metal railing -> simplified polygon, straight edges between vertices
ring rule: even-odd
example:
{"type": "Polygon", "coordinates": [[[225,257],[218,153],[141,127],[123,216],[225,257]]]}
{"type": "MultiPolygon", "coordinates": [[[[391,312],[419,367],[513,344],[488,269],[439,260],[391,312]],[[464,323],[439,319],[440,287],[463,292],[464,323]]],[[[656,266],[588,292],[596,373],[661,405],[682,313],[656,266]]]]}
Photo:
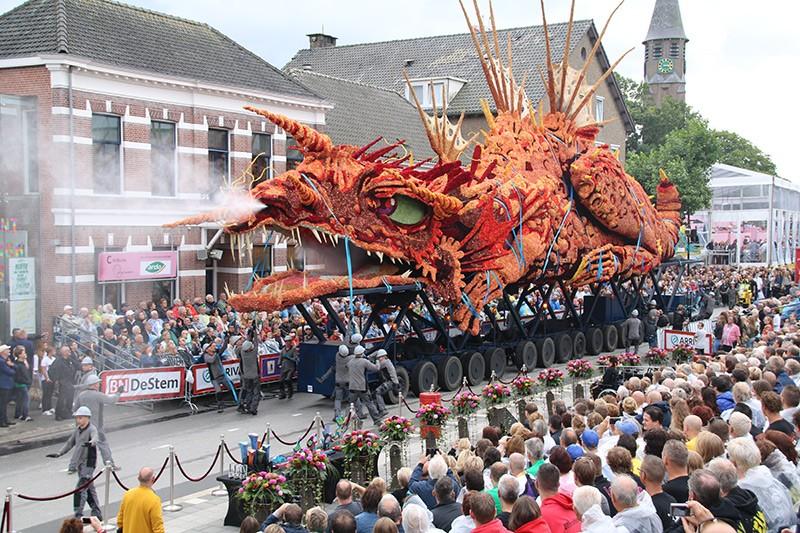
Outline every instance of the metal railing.
{"type": "Polygon", "coordinates": [[[80,351],[85,354],[92,354],[97,370],[133,369],[141,367],[139,361],[132,351],[114,345],[106,341],[95,332],[85,330],[65,320],[61,317],[55,317],[53,324],[53,340],[57,346],[73,342],[77,343],[80,351]]]}

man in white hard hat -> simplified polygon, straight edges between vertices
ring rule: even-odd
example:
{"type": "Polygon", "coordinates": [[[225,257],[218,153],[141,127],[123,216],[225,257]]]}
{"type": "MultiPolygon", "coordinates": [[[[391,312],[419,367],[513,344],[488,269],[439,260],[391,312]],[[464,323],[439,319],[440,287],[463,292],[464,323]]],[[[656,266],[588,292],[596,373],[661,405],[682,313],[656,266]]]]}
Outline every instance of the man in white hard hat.
{"type": "Polygon", "coordinates": [[[365,403],[374,423],[379,424],[381,419],[378,411],[368,391],[368,386],[366,376],[366,371],[375,372],[379,371],[380,367],[364,357],[365,349],[362,345],[356,345],[353,351],[355,357],[348,362],[349,378],[349,389],[351,401],[355,404],[356,412],[360,419],[365,419],[366,415],[363,412],[363,406],[365,403]]]}
{"type": "Polygon", "coordinates": [[[76,488],[84,487],[83,489],[74,493],[73,498],[74,512],[76,517],[82,517],[84,507],[88,501],[92,514],[102,522],[103,518],[100,505],[94,485],[91,481],[97,465],[97,453],[96,446],[99,438],[97,430],[91,422],[92,413],[90,409],[84,406],[78,408],[73,414],[76,424],[74,431],[59,452],[46,454],[50,458],[56,458],[62,456],[74,447],[78,449],[78,477],[76,488]]]}
{"type": "Polygon", "coordinates": [[[384,349],[378,349],[374,355],[380,368],[381,378],[381,384],[374,390],[375,400],[381,419],[388,414],[384,399],[384,395],[389,392],[397,393],[400,389],[399,381],[395,367],[386,350],[384,349]]]}
{"type": "Polygon", "coordinates": [[[642,322],[639,318],[639,312],[635,308],[631,313],[628,319],[623,322],[623,330],[626,334],[626,351],[632,353],[637,353],[642,339],[642,322]]]}
{"type": "Polygon", "coordinates": [[[97,372],[94,366],[94,362],[92,358],[88,356],[84,356],[80,362],[81,366],[80,375],[78,382],[76,386],[76,391],[82,390],[86,389],[87,385],[87,379],[91,376],[98,376],[97,372]]]}
{"type": "Polygon", "coordinates": [[[292,398],[294,391],[293,377],[297,367],[298,359],[298,341],[294,332],[283,337],[285,342],[280,353],[280,383],[279,381],[280,390],[279,399],[285,399],[287,396],[287,387],[288,389],[288,399],[292,398]]]}
{"type": "MultiPolygon", "coordinates": [[[[95,374],[89,374],[85,381],[85,389],[77,397],[74,404],[76,410],[82,407],[88,408],[94,414],[92,422],[98,433],[98,439],[97,446],[102,456],[103,464],[110,462],[114,464],[110,447],[103,429],[104,424],[103,413],[105,404],[114,404],[118,402],[120,397],[125,391],[121,386],[118,390],[116,394],[111,395],[100,392],[100,378],[95,374]]],[[[77,464],[77,451],[73,455],[70,467],[77,464]]],[[[115,464],[114,469],[120,470],[115,464]]]]}
{"type": "Polygon", "coordinates": [[[645,339],[648,343],[649,347],[653,348],[657,346],[658,319],[660,314],[658,309],[656,300],[651,300],[648,309],[646,316],[644,318],[644,327],[645,339]]]}
{"type": "Polygon", "coordinates": [[[335,358],[335,364],[328,369],[321,377],[317,378],[318,383],[322,383],[327,380],[331,373],[334,373],[335,382],[334,387],[334,420],[339,420],[342,416],[342,403],[347,397],[349,393],[349,371],[347,366],[352,357],[349,348],[345,343],[338,346],[335,358]]]}

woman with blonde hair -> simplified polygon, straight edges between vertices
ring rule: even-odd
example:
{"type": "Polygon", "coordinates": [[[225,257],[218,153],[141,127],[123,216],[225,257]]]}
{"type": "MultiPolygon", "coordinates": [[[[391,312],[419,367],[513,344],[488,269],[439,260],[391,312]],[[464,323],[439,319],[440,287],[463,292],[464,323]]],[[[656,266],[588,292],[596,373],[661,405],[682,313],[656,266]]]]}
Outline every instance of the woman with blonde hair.
{"type": "Polygon", "coordinates": [[[698,452],[690,450],[688,453],[687,468],[687,472],[690,476],[692,472],[696,470],[703,469],[705,466],[702,456],[698,452]]]}
{"type": "Polygon", "coordinates": [[[311,533],[324,533],[327,529],[327,514],[320,506],[315,506],[308,510],[305,515],[305,522],[307,530],[311,533]]]}
{"type": "Polygon", "coordinates": [[[622,416],[627,418],[636,416],[637,404],[636,400],[632,397],[628,396],[622,402],[622,416]]]}
{"type": "Polygon", "coordinates": [[[674,398],[669,401],[672,417],[669,430],[682,434],[683,430],[683,423],[686,417],[691,415],[688,404],[685,400],[678,398],[674,398]]]}
{"type": "Polygon", "coordinates": [[[725,454],[725,447],[721,438],[717,435],[709,431],[701,431],[696,438],[696,444],[695,448],[697,453],[702,457],[703,464],[707,464],[712,460],[725,454]]]}

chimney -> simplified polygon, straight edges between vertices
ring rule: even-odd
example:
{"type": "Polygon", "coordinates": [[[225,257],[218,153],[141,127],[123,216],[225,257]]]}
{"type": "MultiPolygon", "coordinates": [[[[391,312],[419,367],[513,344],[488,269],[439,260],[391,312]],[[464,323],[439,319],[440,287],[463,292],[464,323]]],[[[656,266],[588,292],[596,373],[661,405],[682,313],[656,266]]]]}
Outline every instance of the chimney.
{"type": "Polygon", "coordinates": [[[336,45],[337,38],[333,36],[322,33],[312,33],[307,35],[309,39],[309,46],[311,49],[318,48],[335,47],[336,45]]]}

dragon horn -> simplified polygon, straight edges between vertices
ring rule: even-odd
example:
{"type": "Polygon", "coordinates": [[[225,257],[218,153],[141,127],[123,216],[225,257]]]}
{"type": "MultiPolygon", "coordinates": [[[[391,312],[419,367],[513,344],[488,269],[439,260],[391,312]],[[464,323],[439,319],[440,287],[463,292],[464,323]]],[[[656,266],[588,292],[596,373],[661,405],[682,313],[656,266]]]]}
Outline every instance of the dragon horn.
{"type": "Polygon", "coordinates": [[[328,136],[283,115],[278,114],[262,109],[251,106],[245,106],[244,109],[251,111],[266,118],[271,122],[282,128],[293,137],[300,147],[309,152],[322,153],[328,153],[333,149],[333,144],[328,136]]]}
{"type": "Polygon", "coordinates": [[[560,111],[563,105],[566,87],[566,78],[568,62],[569,58],[571,35],[573,27],[573,23],[575,4],[575,0],[572,0],[571,4],[569,20],[562,62],[561,82],[559,95],[558,106],[560,111]]]}

